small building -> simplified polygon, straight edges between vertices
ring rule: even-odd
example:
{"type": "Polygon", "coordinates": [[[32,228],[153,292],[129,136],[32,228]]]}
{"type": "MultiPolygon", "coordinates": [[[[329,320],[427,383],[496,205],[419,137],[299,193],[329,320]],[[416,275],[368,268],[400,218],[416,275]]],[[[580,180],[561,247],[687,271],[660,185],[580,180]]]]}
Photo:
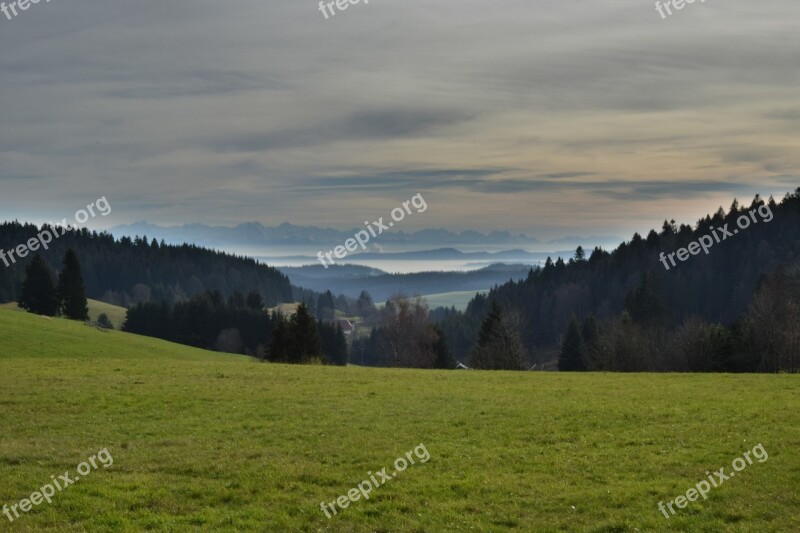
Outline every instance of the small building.
{"type": "Polygon", "coordinates": [[[352,335],[355,329],[355,326],[353,322],[347,319],[337,319],[331,322],[341,327],[345,336],[348,337],[352,335]]]}

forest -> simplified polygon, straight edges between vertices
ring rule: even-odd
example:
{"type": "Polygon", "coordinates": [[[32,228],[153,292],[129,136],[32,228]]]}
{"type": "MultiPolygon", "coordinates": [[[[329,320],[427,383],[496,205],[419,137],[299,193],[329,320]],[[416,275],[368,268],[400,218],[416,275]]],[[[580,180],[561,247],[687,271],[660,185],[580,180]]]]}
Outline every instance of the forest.
{"type": "MultiPolygon", "coordinates": [[[[247,294],[252,291],[258,292],[268,306],[292,301],[293,295],[289,279],[277,270],[248,258],[236,256],[188,244],[176,246],[141,237],[116,239],[108,233],[91,232],[84,228],[70,231],[51,243],[48,249],[37,252],[51,268],[56,269],[67,250],[74,250],[81,264],[88,297],[125,307],[144,302],[165,302],[172,304],[208,291],[218,291],[226,298],[237,291],[247,294]]],[[[0,267],[0,303],[18,300],[27,261],[0,267]]],[[[0,223],[0,249],[10,250],[36,236],[40,229],[37,225],[15,222],[0,223]]]]}
{"type": "Polygon", "coordinates": [[[637,234],[611,252],[595,248],[588,257],[580,247],[568,261],[548,259],[544,267],[532,269],[526,279],[496,287],[486,296],[477,296],[464,312],[438,309],[433,312],[458,358],[467,359],[477,339],[478,330],[494,301],[517,323],[526,362],[544,363],[554,351],[564,358],[564,349],[572,350],[561,369],[680,371],[797,371],[800,298],[800,188],[778,202],[756,196],[747,207],[734,200],[727,212],[722,208],[691,226],[665,220],[660,231],[652,230],[644,237],[637,234]],[[728,223],[733,228],[738,217],[765,204],[775,217],[768,223],[754,224],[731,239],[666,271],[659,260],[660,253],[684,247],[728,223]]]}

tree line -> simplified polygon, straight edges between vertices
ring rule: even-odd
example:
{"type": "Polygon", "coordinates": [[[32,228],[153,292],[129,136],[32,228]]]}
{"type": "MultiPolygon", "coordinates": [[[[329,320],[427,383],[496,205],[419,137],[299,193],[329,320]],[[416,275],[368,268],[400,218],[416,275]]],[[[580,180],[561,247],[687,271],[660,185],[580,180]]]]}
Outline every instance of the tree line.
{"type": "Polygon", "coordinates": [[[304,304],[299,305],[295,313],[289,317],[278,311],[268,312],[259,293],[252,290],[246,297],[236,291],[226,300],[219,291],[210,291],[173,304],[148,302],[137,304],[129,309],[123,331],[154,337],[199,348],[248,355],[269,361],[302,364],[318,363],[342,365],[347,363],[347,344],[341,326],[315,319],[304,304]]]}
{"type": "Polygon", "coordinates": [[[74,251],[69,248],[64,255],[61,269],[56,278],[52,270],[40,255],[36,255],[25,267],[25,278],[22,284],[18,306],[32,313],[47,316],[63,316],[69,319],[83,321],[89,318],[88,306],[80,264],[74,251]]]}
{"type": "Polygon", "coordinates": [[[563,371],[597,370],[631,372],[640,371],[717,372],[800,372],[800,264],[793,263],[762,277],[745,313],[729,324],[711,323],[696,316],[677,322],[671,320],[657,274],[651,271],[643,277],[641,285],[627,295],[625,312],[599,325],[592,315],[581,322],[573,315],[566,330],[559,359],[559,369],[563,371]]]}
{"type": "Polygon", "coordinates": [[[660,232],[653,230],[644,239],[638,234],[611,252],[595,248],[589,257],[580,246],[569,261],[548,259],[543,267],[532,269],[525,280],[506,283],[472,300],[464,313],[452,309],[434,312],[457,357],[471,360],[484,322],[496,306],[513,319],[526,364],[541,364],[558,355],[563,370],[668,371],[797,371],[800,338],[796,338],[796,309],[800,308],[797,267],[800,256],[800,188],[779,202],[756,196],[747,208],[734,201],[727,212],[722,209],[699,220],[695,227],[665,221],[660,232]],[[708,255],[700,254],[666,272],[659,260],[660,252],[677,250],[727,224],[734,228],[737,217],[766,204],[774,216],[772,222],[757,224],[739,232],[734,241],[716,245],[708,255]]]}
{"type": "MultiPolygon", "coordinates": [[[[57,269],[60,261],[68,249],[74,250],[82,266],[87,297],[127,308],[138,303],[166,301],[171,304],[208,291],[218,291],[226,298],[237,291],[247,293],[253,290],[258,292],[269,306],[293,301],[293,291],[288,278],[277,270],[251,259],[187,244],[176,246],[141,237],[115,239],[111,234],[83,229],[68,231],[49,245],[49,249],[41,252],[41,258],[53,269],[57,269]]],[[[27,262],[19,261],[7,267],[0,268],[0,303],[17,301],[21,293],[27,262]]],[[[11,249],[51,227],[15,222],[0,223],[0,249],[11,249]]]]}

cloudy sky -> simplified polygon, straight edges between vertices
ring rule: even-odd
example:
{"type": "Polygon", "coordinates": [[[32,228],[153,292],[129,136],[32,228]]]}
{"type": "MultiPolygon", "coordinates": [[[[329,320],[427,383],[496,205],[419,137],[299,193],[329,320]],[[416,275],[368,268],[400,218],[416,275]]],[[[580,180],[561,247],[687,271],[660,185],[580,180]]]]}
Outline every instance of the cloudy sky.
{"type": "Polygon", "coordinates": [[[658,225],[666,216],[687,223],[737,196],[781,194],[800,186],[800,4],[795,0],[710,0],[690,5],[663,21],[649,0],[427,0],[373,0],[353,6],[326,20],[314,0],[103,0],[54,0],[33,5],[10,20],[0,14],[0,217],[38,221],[62,218],[102,195],[108,197],[114,212],[97,227],[144,219],[161,225],[194,222],[228,225],[251,220],[350,228],[387,212],[416,193],[424,194],[429,211],[403,221],[405,231],[429,227],[521,230],[544,238],[575,234],[628,234],[658,225]]]}

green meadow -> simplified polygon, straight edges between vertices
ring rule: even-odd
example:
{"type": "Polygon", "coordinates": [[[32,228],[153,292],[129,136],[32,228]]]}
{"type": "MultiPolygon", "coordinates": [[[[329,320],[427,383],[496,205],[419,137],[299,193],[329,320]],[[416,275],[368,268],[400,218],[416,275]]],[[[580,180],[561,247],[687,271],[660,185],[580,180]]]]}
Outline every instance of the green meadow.
{"type": "MultiPolygon", "coordinates": [[[[111,321],[115,329],[121,329],[122,325],[124,324],[127,312],[126,308],[117,306],[93,299],[87,299],[90,320],[97,321],[100,314],[105,313],[111,321]]],[[[8,303],[0,304],[0,309],[5,309],[23,312],[25,311],[19,307],[15,301],[8,303]]]]}
{"type": "Polygon", "coordinates": [[[434,294],[426,295],[425,298],[430,308],[433,309],[439,307],[454,307],[459,310],[465,310],[471,300],[475,297],[477,293],[488,293],[488,290],[480,291],[476,291],[458,291],[434,294]]]}
{"type": "Polygon", "coordinates": [[[800,381],[793,375],[572,374],[529,372],[428,371],[265,364],[240,356],[213,353],[114,331],[103,332],[82,324],[0,309],[0,505],[11,506],[106,447],[114,465],[96,470],[11,523],[0,514],[1,531],[334,531],[338,532],[547,531],[643,532],[648,531],[800,531],[800,381]],[[658,502],[672,500],[722,466],[729,470],[732,461],[761,442],[770,458],[753,464],[668,520],[657,509],[658,502]],[[431,460],[414,465],[329,519],[320,509],[320,501],[331,502],[383,467],[392,472],[394,461],[423,442],[431,460]]]}
{"type": "MultiPolygon", "coordinates": [[[[445,307],[447,308],[454,307],[458,310],[465,310],[472,299],[479,293],[488,293],[488,289],[486,290],[457,291],[423,295],[430,309],[434,309],[438,307],[445,307]]],[[[378,308],[382,308],[387,302],[384,301],[375,303],[378,308]]]]}

